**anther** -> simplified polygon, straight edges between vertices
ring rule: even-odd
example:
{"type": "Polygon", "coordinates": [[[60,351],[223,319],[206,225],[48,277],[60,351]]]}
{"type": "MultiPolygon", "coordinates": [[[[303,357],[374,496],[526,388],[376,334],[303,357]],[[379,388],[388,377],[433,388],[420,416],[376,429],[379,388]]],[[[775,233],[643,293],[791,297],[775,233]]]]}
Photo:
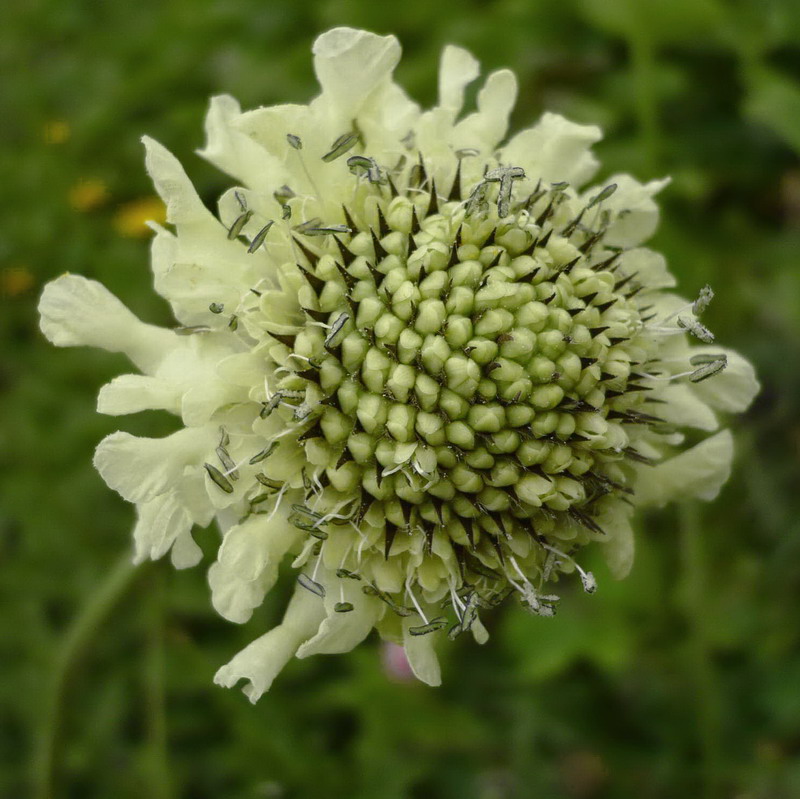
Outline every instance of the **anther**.
{"type": "Polygon", "coordinates": [[[359,137],[356,133],[349,132],[338,137],[333,143],[329,152],[322,156],[322,161],[327,163],[335,160],[350,150],[357,142],[359,137]]]}
{"type": "Polygon", "coordinates": [[[234,240],[241,234],[242,230],[254,213],[250,210],[245,211],[236,218],[228,231],[227,238],[230,240],[234,240]]]}
{"type": "Polygon", "coordinates": [[[612,196],[617,188],[617,183],[612,183],[607,186],[598,193],[589,203],[585,208],[590,209],[612,196]]]}
{"type": "Polygon", "coordinates": [[[254,253],[264,242],[269,231],[275,222],[271,219],[267,224],[258,231],[252,240],[247,251],[250,254],[254,253]]]}

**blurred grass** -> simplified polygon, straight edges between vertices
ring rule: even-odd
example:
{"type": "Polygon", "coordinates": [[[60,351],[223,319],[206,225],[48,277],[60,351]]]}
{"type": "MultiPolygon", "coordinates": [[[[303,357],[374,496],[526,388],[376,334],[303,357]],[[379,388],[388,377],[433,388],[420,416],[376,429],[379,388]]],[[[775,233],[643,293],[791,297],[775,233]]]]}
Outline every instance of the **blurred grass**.
{"type": "MultiPolygon", "coordinates": [[[[146,240],[135,235],[151,194],[137,139],[146,132],[177,152],[209,203],[227,183],[191,152],[202,143],[202,118],[209,95],[229,91],[246,106],[310,99],[315,91],[309,49],[317,33],[343,23],[398,34],[406,49],[398,79],[423,103],[434,101],[436,59],[446,41],[472,48],[487,69],[510,66],[522,84],[514,126],[527,125],[545,108],[604,126],[607,139],[597,147],[606,174],[623,169],[644,178],[672,174],[655,245],[665,252],[687,296],[709,281],[718,295],[707,316],[719,339],[754,360],[765,389],[738,429],[738,468],[717,504],[643,519],[634,573],[622,584],[603,577],[596,597],[568,595],[555,622],[511,611],[490,619],[491,644],[443,646],[445,686],[438,690],[386,681],[375,645],[346,657],[294,662],[258,706],[210,684],[214,670],[276,618],[283,602],[271,600],[244,629],[224,623],[211,612],[202,573],[173,573],[161,564],[147,567],[86,639],[63,686],[52,797],[106,798],[413,797],[602,799],[695,797],[791,799],[800,795],[800,502],[797,489],[800,454],[800,11],[793,0],[563,0],[472,2],[408,0],[398,7],[357,0],[120,2],[30,0],[0,8],[0,213],[0,330],[0,469],[0,664],[0,796],[16,799],[32,791],[31,754],[68,629],[126,551],[133,514],[90,468],[91,448],[118,423],[93,414],[96,389],[125,366],[109,353],[53,350],[36,331],[35,303],[43,283],[65,270],[100,279],[146,319],[168,324],[166,305],[151,293],[146,240]]],[[[174,429],[174,421],[147,414],[123,422],[132,432],[158,436],[174,429]]],[[[214,532],[200,534],[207,554],[214,550],[214,532]]]]}

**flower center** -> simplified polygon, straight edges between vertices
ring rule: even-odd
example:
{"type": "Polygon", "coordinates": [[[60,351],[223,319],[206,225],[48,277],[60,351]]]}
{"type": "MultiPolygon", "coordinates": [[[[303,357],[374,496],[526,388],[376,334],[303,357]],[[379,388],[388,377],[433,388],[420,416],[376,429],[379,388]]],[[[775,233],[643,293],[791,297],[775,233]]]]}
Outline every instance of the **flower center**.
{"type": "Polygon", "coordinates": [[[501,565],[518,535],[542,541],[553,531],[603,534],[593,517],[599,498],[626,491],[625,456],[635,457],[625,426],[659,422],[640,410],[646,388],[637,382],[636,368],[647,356],[645,344],[630,345],[642,327],[636,282],[617,271],[618,253],[604,249],[600,258],[593,254],[602,242],[604,217],[599,208],[566,219],[561,211],[564,186],[541,188],[522,203],[513,203],[512,184],[523,170],[497,168],[462,202],[458,170],[449,197],[443,197],[418,164],[407,177],[408,191],[399,195],[392,180],[362,182],[354,207],[344,209],[345,224],[322,228],[316,221],[295,227],[299,269],[304,279],[296,312],[297,334],[271,334],[285,346],[284,373],[277,389],[281,399],[299,403],[293,417],[309,463],[320,467],[319,483],[342,497],[357,497],[356,526],[366,515],[385,524],[384,555],[388,559],[399,531],[424,537],[429,552],[437,529],[443,531],[458,551],[482,554],[501,565]],[[330,233],[324,247],[316,250],[306,239],[330,233]]]}

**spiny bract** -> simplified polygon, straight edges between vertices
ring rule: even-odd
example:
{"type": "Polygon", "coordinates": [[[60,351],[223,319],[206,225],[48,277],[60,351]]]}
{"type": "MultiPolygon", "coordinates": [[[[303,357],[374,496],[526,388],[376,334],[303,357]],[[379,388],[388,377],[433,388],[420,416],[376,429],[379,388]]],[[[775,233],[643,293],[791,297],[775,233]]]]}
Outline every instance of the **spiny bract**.
{"type": "Polygon", "coordinates": [[[170,301],[181,326],[171,331],[143,324],[98,283],[67,274],[47,287],[41,302],[42,330],[57,345],[89,344],[127,353],[143,374],[120,376],[101,390],[98,410],[112,415],[159,407],[181,415],[186,428],[159,441],[115,433],[100,443],[94,463],[109,485],[138,507],[136,559],[171,554],[176,567],[194,565],[201,555],[189,532],[218,518],[224,538],[209,577],[215,608],[229,620],[245,622],[277,579],[280,562],[291,553],[298,584],[283,621],[220,669],[216,681],[229,686],[245,677],[254,702],[291,656],[348,651],[376,627],[384,638],[403,643],[414,673],[429,684],[440,682],[434,640],[470,631],[480,643],[488,637],[478,615],[512,595],[538,615],[553,615],[558,598],[546,586],[562,573],[577,572],[587,593],[595,590],[595,578],[574,560],[583,544],[602,541],[612,573],[621,577],[630,567],[634,546],[629,517],[635,505],[688,496],[714,497],[728,474],[733,444],[725,431],[678,455],[682,426],[715,430],[714,412],[744,410],[757,388],[752,369],[739,355],[718,347],[698,317],[712,296],[706,288],[692,304],[664,291],[675,284],[660,255],[638,246],[657,226],[654,195],[666,181],[642,185],[623,174],[580,192],[597,167],[589,148],[601,132],[550,114],[501,145],[517,89],[512,72],[492,73],[477,97],[477,111],[459,119],[465,87],[479,74],[476,61],[462,49],[446,47],[441,62],[438,107],[422,113],[390,78],[401,51],[395,38],[339,28],[320,36],[313,51],[322,94],[310,104],[264,108],[244,114],[230,97],[215,97],[208,116],[206,158],[241,182],[220,200],[219,220],[204,207],[178,162],[157,143],[145,139],[148,167],[176,232],[157,227],[152,256],[156,290],[170,301]]]}

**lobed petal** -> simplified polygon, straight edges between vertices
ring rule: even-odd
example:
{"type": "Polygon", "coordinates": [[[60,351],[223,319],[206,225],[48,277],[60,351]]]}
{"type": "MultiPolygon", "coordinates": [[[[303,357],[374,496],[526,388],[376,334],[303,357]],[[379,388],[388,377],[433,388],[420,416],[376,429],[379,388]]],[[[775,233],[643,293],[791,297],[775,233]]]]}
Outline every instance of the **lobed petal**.
{"type": "Polygon", "coordinates": [[[318,654],[340,654],[350,651],[367,637],[379,619],[385,607],[380,601],[365,595],[361,590],[361,583],[349,580],[343,581],[330,572],[319,578],[326,588],[324,606],[327,614],[315,636],[308,640],[298,649],[297,658],[303,658],[318,654]],[[335,605],[340,601],[352,603],[354,610],[347,612],[336,612],[335,605]]]}
{"type": "Polygon", "coordinates": [[[473,55],[464,49],[453,45],[449,45],[444,48],[440,62],[439,79],[439,92],[438,107],[448,112],[451,121],[455,119],[461,111],[466,87],[480,75],[480,65],[473,55]]]}
{"type": "Polygon", "coordinates": [[[209,569],[209,580],[214,608],[226,619],[238,623],[247,621],[277,580],[279,565],[286,554],[300,538],[300,532],[281,516],[269,521],[263,516],[253,516],[226,531],[218,555],[218,561],[209,569]]]}
{"type": "Polygon", "coordinates": [[[227,664],[218,670],[214,678],[216,684],[230,688],[243,679],[249,681],[243,690],[253,704],[268,690],[275,678],[297,651],[301,644],[317,631],[324,617],[323,605],[319,597],[298,585],[288,606],[282,623],[251,643],[227,664]]]}
{"type": "MultiPolygon", "coordinates": [[[[658,226],[659,216],[659,208],[652,198],[671,182],[669,178],[654,180],[644,184],[625,174],[618,174],[609,178],[605,185],[615,183],[617,187],[614,193],[602,203],[602,209],[611,212],[612,220],[605,237],[606,244],[619,247],[635,247],[652,236],[658,226]]],[[[587,192],[587,198],[596,192],[587,192]]]]}
{"type": "Polygon", "coordinates": [[[607,504],[596,517],[596,521],[607,535],[603,540],[603,553],[613,579],[622,580],[630,573],[633,564],[635,552],[635,539],[633,530],[630,520],[630,510],[620,502],[607,504]]]}
{"type": "Polygon", "coordinates": [[[176,338],[172,331],[143,323],[115,296],[99,283],[77,275],[65,274],[45,286],[38,306],[41,331],[56,346],[89,346],[126,354],[134,364],[144,372],[151,372],[155,370],[165,354],[175,346],[176,338]]]}
{"type": "Polygon", "coordinates": [[[544,114],[536,125],[517,134],[502,148],[502,162],[524,168],[528,177],[524,184],[531,190],[539,179],[545,182],[567,182],[577,188],[591,178],[599,164],[589,148],[603,137],[599,127],[592,125],[587,126],[574,123],[559,115],[548,112],[544,114]]]}
{"type": "Polygon", "coordinates": [[[210,443],[206,430],[188,428],[161,439],[137,437],[124,432],[117,432],[108,436],[98,445],[94,458],[94,466],[109,486],[129,502],[142,503],[153,499],[171,490],[183,480],[185,467],[191,464],[200,466],[210,443]]]}
{"type": "Polygon", "coordinates": [[[691,448],[655,466],[640,466],[635,489],[635,500],[638,505],[653,505],[662,506],[671,500],[678,499],[683,500],[695,497],[708,501],[714,500],[730,474],[733,455],[733,438],[729,430],[723,430],[691,448]]]}
{"type": "MultiPolygon", "coordinates": [[[[165,493],[140,504],[137,509],[138,517],[133,533],[135,545],[135,562],[140,563],[147,559],[156,560],[164,556],[179,540],[183,542],[187,535],[191,541],[190,531],[193,525],[192,519],[174,493],[165,493]]],[[[185,565],[195,565],[196,560],[185,565]]],[[[180,561],[185,562],[185,557],[180,561]]]]}
{"type": "Polygon", "coordinates": [[[206,146],[197,153],[223,171],[232,176],[244,185],[258,189],[266,193],[285,182],[281,163],[235,126],[242,114],[239,104],[232,96],[220,95],[211,99],[205,122],[206,136],[206,146]]]}
{"type": "Polygon", "coordinates": [[[479,147],[483,152],[491,153],[506,134],[510,114],[516,102],[518,87],[516,77],[510,70],[499,70],[489,75],[477,98],[478,111],[470,115],[456,125],[453,132],[453,147],[458,148],[479,147]]]}
{"type": "Polygon", "coordinates": [[[742,413],[748,408],[760,390],[760,386],[751,363],[735,351],[710,345],[709,347],[692,347],[689,354],[724,354],[727,358],[726,368],[712,378],[703,381],[693,386],[695,392],[706,402],[720,411],[731,413],[742,413]]]}
{"type": "Polygon", "coordinates": [[[113,416],[129,414],[151,409],[160,409],[178,413],[180,409],[180,395],[175,386],[161,379],[151,376],[130,374],[118,376],[101,388],[98,396],[97,412],[113,416]]]}
{"type": "Polygon", "coordinates": [[[403,644],[406,656],[414,674],[418,679],[427,684],[434,687],[441,685],[441,670],[434,646],[435,634],[422,635],[414,635],[409,632],[409,628],[421,624],[419,617],[413,615],[402,620],[403,638],[403,644]]]}
{"type": "Polygon", "coordinates": [[[322,98],[331,118],[342,124],[350,122],[370,100],[372,92],[379,86],[388,82],[400,59],[401,47],[395,36],[379,36],[365,31],[339,26],[318,37],[313,46],[315,72],[322,90],[322,98]]]}

